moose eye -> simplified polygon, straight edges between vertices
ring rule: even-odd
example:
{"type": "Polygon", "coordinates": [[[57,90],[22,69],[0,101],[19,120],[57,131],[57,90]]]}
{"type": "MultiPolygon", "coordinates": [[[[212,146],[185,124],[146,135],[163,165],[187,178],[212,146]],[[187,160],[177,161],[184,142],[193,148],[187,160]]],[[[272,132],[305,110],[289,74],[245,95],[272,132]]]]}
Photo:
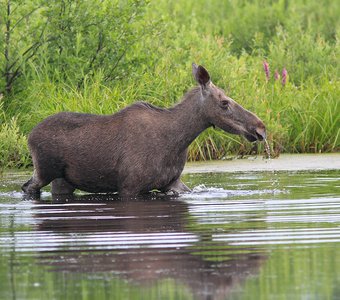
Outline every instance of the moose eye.
{"type": "Polygon", "coordinates": [[[221,105],[224,109],[228,109],[229,105],[229,101],[227,100],[223,100],[221,101],[221,105]]]}

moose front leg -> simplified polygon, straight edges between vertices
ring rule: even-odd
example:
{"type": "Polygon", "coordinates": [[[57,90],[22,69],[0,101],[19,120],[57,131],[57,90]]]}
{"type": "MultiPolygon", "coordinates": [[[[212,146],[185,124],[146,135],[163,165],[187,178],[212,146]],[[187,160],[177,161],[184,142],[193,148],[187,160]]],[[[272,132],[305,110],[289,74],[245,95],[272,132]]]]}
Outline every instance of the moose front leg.
{"type": "Polygon", "coordinates": [[[191,192],[191,189],[188,187],[178,178],[178,179],[173,182],[167,186],[164,190],[166,194],[170,194],[172,193],[176,195],[183,193],[191,192]]]}

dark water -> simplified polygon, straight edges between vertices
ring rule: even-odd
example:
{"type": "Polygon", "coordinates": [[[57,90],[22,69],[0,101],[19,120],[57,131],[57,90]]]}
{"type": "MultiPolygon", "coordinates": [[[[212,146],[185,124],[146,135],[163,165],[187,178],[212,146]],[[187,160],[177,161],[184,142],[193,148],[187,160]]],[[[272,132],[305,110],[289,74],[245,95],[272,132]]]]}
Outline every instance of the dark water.
{"type": "Polygon", "coordinates": [[[53,199],[49,192],[44,192],[40,200],[22,200],[19,186],[28,177],[21,174],[8,175],[0,180],[0,299],[268,299],[340,299],[340,171],[321,171],[317,172],[265,172],[185,175],[184,181],[194,188],[194,192],[178,198],[144,199],[124,201],[101,195],[79,195],[73,199],[53,199]]]}

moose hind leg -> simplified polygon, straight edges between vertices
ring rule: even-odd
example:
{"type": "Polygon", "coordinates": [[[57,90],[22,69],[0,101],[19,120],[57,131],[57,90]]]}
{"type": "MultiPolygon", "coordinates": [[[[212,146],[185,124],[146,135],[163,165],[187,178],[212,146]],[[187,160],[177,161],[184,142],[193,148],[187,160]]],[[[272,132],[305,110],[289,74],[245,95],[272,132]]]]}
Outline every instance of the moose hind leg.
{"type": "Polygon", "coordinates": [[[74,192],[75,188],[64,179],[62,178],[57,178],[53,180],[51,186],[52,184],[52,194],[71,194],[74,192]]]}

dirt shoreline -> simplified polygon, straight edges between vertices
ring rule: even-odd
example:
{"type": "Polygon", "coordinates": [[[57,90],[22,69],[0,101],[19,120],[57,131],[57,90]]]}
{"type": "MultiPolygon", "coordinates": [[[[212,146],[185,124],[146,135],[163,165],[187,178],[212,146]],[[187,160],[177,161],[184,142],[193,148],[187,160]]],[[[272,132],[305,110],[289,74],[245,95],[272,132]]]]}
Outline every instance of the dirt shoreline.
{"type": "Polygon", "coordinates": [[[244,159],[221,160],[217,161],[195,162],[186,164],[183,173],[187,174],[190,173],[199,173],[222,172],[240,172],[263,171],[306,171],[329,170],[340,170],[340,153],[332,153],[328,154],[284,154],[275,159],[265,159],[261,156],[244,158],[244,159]]]}

